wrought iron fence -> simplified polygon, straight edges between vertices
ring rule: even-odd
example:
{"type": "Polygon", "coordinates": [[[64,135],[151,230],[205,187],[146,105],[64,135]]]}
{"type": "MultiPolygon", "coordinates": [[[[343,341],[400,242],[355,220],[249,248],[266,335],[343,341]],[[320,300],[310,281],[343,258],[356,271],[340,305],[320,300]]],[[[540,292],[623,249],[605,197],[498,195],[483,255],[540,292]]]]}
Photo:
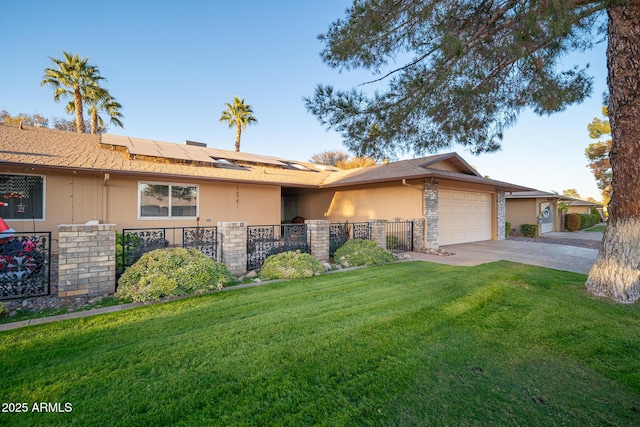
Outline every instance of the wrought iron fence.
{"type": "Polygon", "coordinates": [[[126,268],[134,263],[145,253],[158,249],[173,247],[196,248],[212,259],[217,259],[218,250],[217,227],[185,227],[130,229],[123,229],[122,235],[118,236],[116,255],[117,272],[121,274],[126,268]]]}
{"type": "Polygon", "coordinates": [[[285,224],[283,225],[274,225],[252,226],[247,227],[247,270],[254,270],[260,268],[268,256],[282,252],[293,251],[309,252],[310,248],[307,236],[307,226],[304,224],[285,224]]]}
{"type": "Polygon", "coordinates": [[[0,299],[9,299],[26,297],[45,296],[50,294],[51,239],[51,232],[38,232],[36,233],[0,233],[0,299]]]}
{"type": "Polygon", "coordinates": [[[336,223],[330,224],[329,255],[332,257],[337,249],[345,243],[349,239],[357,239],[370,240],[370,227],[368,222],[356,222],[352,223],[346,222],[344,223],[336,223]]]}
{"type": "Polygon", "coordinates": [[[393,253],[398,253],[412,251],[413,249],[413,221],[406,221],[399,218],[395,218],[387,223],[386,249],[393,253]]]}

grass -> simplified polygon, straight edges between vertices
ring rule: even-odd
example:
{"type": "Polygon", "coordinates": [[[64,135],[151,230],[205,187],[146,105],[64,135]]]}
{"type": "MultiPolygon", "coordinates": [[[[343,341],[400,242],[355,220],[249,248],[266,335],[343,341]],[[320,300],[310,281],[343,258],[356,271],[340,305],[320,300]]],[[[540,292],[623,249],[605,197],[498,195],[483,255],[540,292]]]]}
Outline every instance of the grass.
{"type": "Polygon", "coordinates": [[[596,232],[604,232],[606,227],[607,226],[601,225],[596,225],[596,226],[586,229],[583,231],[596,232]]]}
{"type": "Polygon", "coordinates": [[[0,414],[0,425],[222,425],[227,426],[298,425],[356,426],[365,425],[435,425],[439,426],[518,425],[623,426],[640,425],[640,309],[635,305],[619,305],[589,296],[582,287],[587,276],[501,261],[470,268],[418,262],[400,263],[196,297],[104,315],[47,324],[0,333],[0,388],[3,402],[60,402],[72,404],[72,412],[0,414]]]}

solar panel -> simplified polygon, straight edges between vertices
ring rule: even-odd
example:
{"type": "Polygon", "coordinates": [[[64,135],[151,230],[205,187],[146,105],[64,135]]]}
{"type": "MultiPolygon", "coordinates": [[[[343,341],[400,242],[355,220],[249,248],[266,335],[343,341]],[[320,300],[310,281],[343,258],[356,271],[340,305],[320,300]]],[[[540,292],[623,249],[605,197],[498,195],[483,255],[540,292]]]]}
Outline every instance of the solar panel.
{"type": "Polygon", "coordinates": [[[131,145],[128,149],[131,154],[138,155],[142,155],[156,157],[163,157],[163,156],[158,146],[154,141],[138,139],[131,138],[131,145]]]}
{"type": "Polygon", "coordinates": [[[296,163],[290,162],[288,162],[287,165],[296,169],[305,171],[309,171],[310,169],[302,165],[296,163]]]}
{"type": "Polygon", "coordinates": [[[129,138],[127,137],[115,135],[105,134],[101,136],[101,143],[105,144],[118,146],[129,147],[130,145],[129,138]]]}
{"type": "MultiPolygon", "coordinates": [[[[206,147],[201,143],[175,144],[176,143],[165,142],[105,134],[106,135],[102,135],[101,143],[106,144],[126,147],[130,154],[181,160],[194,161],[216,164],[224,164],[230,166],[236,166],[235,162],[256,163],[284,167],[290,167],[291,165],[282,159],[274,156],[260,155],[206,147]]],[[[310,170],[297,164],[295,167],[302,170],[310,170]]]]}

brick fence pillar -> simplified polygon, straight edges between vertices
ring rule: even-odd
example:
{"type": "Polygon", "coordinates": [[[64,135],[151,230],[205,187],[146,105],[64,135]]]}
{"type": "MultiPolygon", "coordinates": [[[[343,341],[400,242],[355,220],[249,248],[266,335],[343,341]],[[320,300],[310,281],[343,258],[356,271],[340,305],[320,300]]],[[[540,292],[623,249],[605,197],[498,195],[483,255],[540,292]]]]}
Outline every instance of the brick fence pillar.
{"type": "Polygon", "coordinates": [[[425,230],[425,220],[422,218],[415,218],[407,220],[413,222],[413,234],[412,238],[413,250],[418,252],[424,250],[425,234],[424,236],[425,230]]]}
{"type": "Polygon", "coordinates": [[[424,180],[424,191],[423,195],[424,199],[424,215],[427,219],[426,234],[426,243],[427,249],[439,249],[438,213],[438,202],[439,184],[437,179],[433,178],[429,178],[424,180]]]}
{"type": "Polygon", "coordinates": [[[387,232],[387,220],[373,219],[368,221],[370,229],[370,239],[374,241],[381,247],[386,250],[387,240],[386,242],[387,232]]]}
{"type": "Polygon", "coordinates": [[[305,223],[307,227],[308,235],[308,241],[310,242],[311,254],[320,261],[329,261],[330,231],[330,221],[326,220],[306,220],[305,223]]]}
{"type": "Polygon", "coordinates": [[[116,239],[116,229],[114,224],[98,224],[96,225],[62,225],[58,226],[59,236],[59,261],[58,284],[58,297],[68,297],[81,295],[96,296],[115,293],[116,259],[115,251],[116,239]]]}
{"type": "Polygon", "coordinates": [[[497,190],[497,240],[505,240],[507,232],[505,228],[506,224],[506,204],[505,191],[503,187],[498,187],[497,190]]]}
{"type": "Polygon", "coordinates": [[[247,222],[217,222],[218,232],[221,242],[221,262],[225,264],[232,274],[239,276],[247,272],[247,222]]]}

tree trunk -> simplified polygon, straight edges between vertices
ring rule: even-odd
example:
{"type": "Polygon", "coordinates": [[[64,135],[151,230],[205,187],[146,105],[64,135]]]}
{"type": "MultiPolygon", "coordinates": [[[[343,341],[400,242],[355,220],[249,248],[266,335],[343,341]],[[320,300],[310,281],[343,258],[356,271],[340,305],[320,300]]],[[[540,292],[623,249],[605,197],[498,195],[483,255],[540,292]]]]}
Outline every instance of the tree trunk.
{"type": "Polygon", "coordinates": [[[91,122],[91,133],[93,134],[97,134],[98,126],[98,119],[97,106],[94,106],[94,109],[92,113],[91,122]]]}
{"type": "Polygon", "coordinates": [[[235,151],[238,152],[240,151],[240,147],[241,133],[242,126],[239,120],[236,123],[236,134],[235,147],[235,151]]]}
{"type": "Polygon", "coordinates": [[[612,147],[610,153],[610,159],[613,176],[613,194],[608,208],[609,214],[609,221],[605,231],[600,251],[586,283],[587,289],[594,294],[607,297],[619,302],[630,303],[636,302],[640,296],[640,169],[638,163],[640,153],[640,0],[629,0],[621,5],[613,5],[608,8],[609,20],[607,58],[609,94],[609,117],[612,133],[612,147]]]}
{"type": "Polygon", "coordinates": [[[78,133],[85,133],[85,130],[83,116],[83,108],[82,97],[79,86],[74,89],[74,99],[76,119],[76,128],[78,133]]]}

